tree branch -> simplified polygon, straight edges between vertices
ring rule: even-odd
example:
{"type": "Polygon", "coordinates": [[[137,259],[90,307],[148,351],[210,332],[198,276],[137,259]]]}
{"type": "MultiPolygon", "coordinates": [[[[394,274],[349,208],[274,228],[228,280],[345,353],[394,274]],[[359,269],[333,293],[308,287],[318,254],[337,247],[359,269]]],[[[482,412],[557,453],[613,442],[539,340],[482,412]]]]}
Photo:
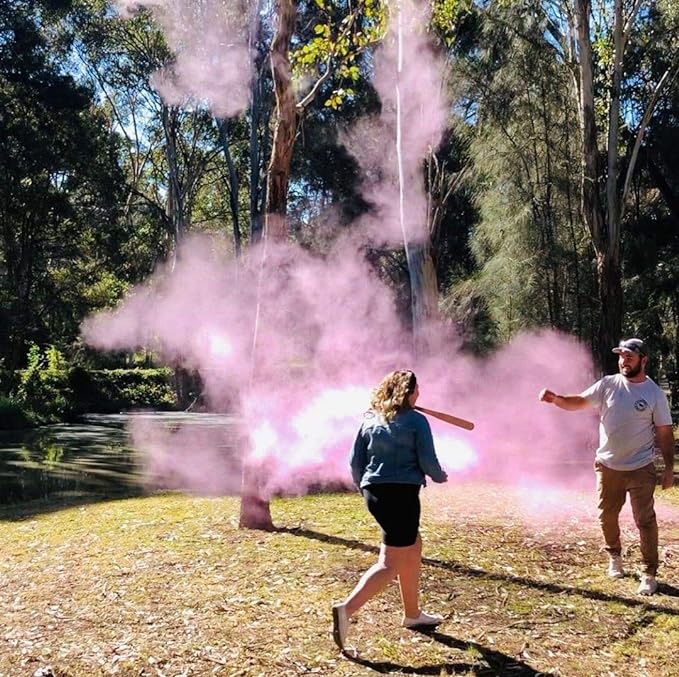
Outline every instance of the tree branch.
{"type": "Polygon", "coordinates": [[[645,0],[636,0],[624,25],[622,40],[623,50],[627,42],[630,33],[632,29],[635,18],[645,0]]]}
{"type": "Polygon", "coordinates": [[[661,93],[666,84],[673,82],[679,73],[679,52],[675,57],[675,63],[667,69],[657,84],[645,111],[637,133],[626,175],[621,198],[621,205],[620,220],[624,215],[626,201],[629,191],[640,148],[644,135],[654,111],[661,93]]]}

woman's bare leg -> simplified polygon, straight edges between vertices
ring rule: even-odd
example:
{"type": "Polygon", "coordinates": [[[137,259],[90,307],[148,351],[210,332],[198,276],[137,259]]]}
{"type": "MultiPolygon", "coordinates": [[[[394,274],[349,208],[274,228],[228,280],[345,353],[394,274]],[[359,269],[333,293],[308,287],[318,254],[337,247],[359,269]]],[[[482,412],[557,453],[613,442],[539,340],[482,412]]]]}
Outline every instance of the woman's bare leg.
{"type": "Polygon", "coordinates": [[[418,618],[421,611],[419,604],[419,585],[421,565],[422,542],[419,533],[415,544],[404,549],[402,561],[398,574],[398,580],[405,618],[418,618]]]}
{"type": "Polygon", "coordinates": [[[383,544],[380,549],[379,559],[372,567],[365,572],[356,586],[344,602],[348,617],[352,615],[370,599],[381,591],[398,576],[404,559],[405,552],[415,546],[403,547],[387,546],[383,544]]]}

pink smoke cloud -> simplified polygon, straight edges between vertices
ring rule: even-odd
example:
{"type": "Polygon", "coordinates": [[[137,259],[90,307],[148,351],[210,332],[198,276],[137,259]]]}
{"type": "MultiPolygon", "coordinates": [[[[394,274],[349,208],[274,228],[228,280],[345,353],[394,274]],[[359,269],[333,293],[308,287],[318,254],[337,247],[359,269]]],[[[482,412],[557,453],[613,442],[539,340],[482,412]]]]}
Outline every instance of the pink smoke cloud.
{"type": "Polygon", "coordinates": [[[586,466],[596,422],[586,414],[566,414],[538,402],[537,394],[544,384],[577,392],[588,384],[592,367],[587,351],[572,339],[551,331],[524,335],[485,362],[459,353],[454,344],[440,345],[433,354],[414,359],[390,292],[355,249],[340,244],[324,259],[292,245],[269,246],[262,279],[258,276],[261,250],[253,249],[248,263],[219,260],[206,237],[194,237],[182,244],[174,271],[160,269],[146,285],[135,290],[119,308],[90,318],[83,326],[84,339],[100,349],[115,350],[144,345],[153,347],[169,362],[200,372],[206,399],[215,410],[231,410],[239,415],[239,426],[213,431],[192,442],[192,431],[154,434],[149,420],[134,425],[134,444],[156,460],[155,464],[185,488],[200,492],[235,491],[241,482],[237,464],[225,462],[225,435],[232,437],[229,455],[238,460],[246,456],[265,467],[266,492],[303,492],[311,485],[349,482],[347,457],[363,412],[368,408],[371,390],[386,371],[408,365],[416,369],[421,386],[421,403],[475,421],[473,434],[432,420],[441,460],[453,478],[477,477],[545,481],[552,475],[562,479],[565,469],[576,476],[586,466]],[[259,299],[259,323],[254,359],[252,353],[255,314],[259,299]]]}
{"type": "MultiPolygon", "coordinates": [[[[274,244],[250,249],[244,261],[220,259],[208,238],[188,237],[179,248],[175,269],[160,268],[146,284],[135,289],[117,309],[89,318],[82,327],[85,340],[102,350],[127,350],[142,346],[152,348],[169,363],[199,372],[205,398],[212,410],[233,412],[238,422],[202,430],[189,426],[170,430],[141,416],[132,427],[133,444],[145,454],[149,476],[166,485],[207,494],[239,492],[241,460],[261,466],[265,493],[301,493],[316,485],[349,484],[348,454],[372,389],[388,370],[414,367],[421,385],[421,404],[475,421],[476,428],[472,433],[431,420],[441,460],[453,483],[477,478],[519,485],[532,496],[540,496],[568,477],[576,481],[590,472],[596,423],[590,413],[567,414],[537,402],[538,391],[546,385],[564,392],[579,392],[594,379],[589,351],[571,338],[552,331],[525,333],[486,361],[462,354],[453,328],[443,323],[436,326],[437,339],[427,355],[413,355],[412,338],[398,315],[391,290],[374,274],[362,253],[364,243],[402,243],[398,165],[395,148],[398,104],[401,133],[401,160],[405,182],[404,223],[408,240],[423,239],[426,231],[426,202],[420,164],[429,147],[435,147],[446,124],[448,105],[443,94],[440,63],[424,32],[427,10],[404,4],[400,36],[395,25],[375,61],[375,83],[383,102],[383,113],[347,136],[347,144],[357,151],[377,214],[364,220],[351,238],[341,239],[322,257],[292,244],[274,244]]],[[[194,65],[202,69],[208,52],[183,41],[182,32],[196,29],[181,13],[183,5],[154,2],[172,39],[182,44],[174,74],[190,73],[194,65]],[[183,71],[183,57],[196,60],[183,71]]],[[[217,47],[225,36],[201,37],[205,49],[217,47]]]]}
{"type": "Polygon", "coordinates": [[[251,57],[248,42],[248,25],[247,18],[252,10],[246,0],[226,3],[219,0],[203,0],[199,3],[188,0],[118,0],[122,17],[129,17],[144,7],[151,10],[162,28],[170,48],[175,54],[174,63],[153,75],[152,83],[167,103],[173,105],[185,105],[187,101],[204,102],[216,115],[230,117],[242,113],[248,105],[251,71],[251,57]]]}
{"type": "Polygon", "coordinates": [[[427,28],[430,16],[430,6],[423,2],[400,2],[391,8],[391,21],[386,39],[377,51],[374,61],[374,84],[382,104],[380,115],[360,121],[343,135],[343,143],[354,155],[363,171],[365,196],[375,207],[376,215],[365,217],[362,224],[367,238],[378,244],[402,243],[404,238],[415,243],[428,237],[427,201],[422,173],[422,160],[436,149],[448,124],[450,105],[445,92],[445,62],[432,45],[427,28]],[[405,189],[405,196],[401,195],[401,184],[405,189]]]}

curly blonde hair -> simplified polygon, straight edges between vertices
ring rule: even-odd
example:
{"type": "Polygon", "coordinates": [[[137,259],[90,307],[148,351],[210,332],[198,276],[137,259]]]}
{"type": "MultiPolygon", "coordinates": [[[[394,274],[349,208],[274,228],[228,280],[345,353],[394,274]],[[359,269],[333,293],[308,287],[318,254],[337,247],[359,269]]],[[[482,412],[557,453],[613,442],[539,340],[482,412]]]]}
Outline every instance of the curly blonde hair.
{"type": "Polygon", "coordinates": [[[387,374],[373,392],[371,402],[371,410],[383,417],[387,422],[391,422],[400,411],[411,408],[409,397],[415,390],[417,382],[414,372],[407,370],[398,370],[387,374]]]}

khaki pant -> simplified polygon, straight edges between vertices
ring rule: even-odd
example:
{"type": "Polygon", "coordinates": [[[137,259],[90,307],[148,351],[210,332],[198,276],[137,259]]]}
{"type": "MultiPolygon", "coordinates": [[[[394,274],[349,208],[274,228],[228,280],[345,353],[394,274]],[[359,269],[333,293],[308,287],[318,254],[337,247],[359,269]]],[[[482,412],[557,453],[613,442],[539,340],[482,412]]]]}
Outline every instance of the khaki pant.
{"type": "Polygon", "coordinates": [[[654,492],[656,484],[656,471],[653,463],[633,471],[621,471],[613,470],[597,462],[595,465],[597,482],[599,521],[602,529],[607,551],[610,555],[621,555],[620,531],[618,517],[626,499],[626,493],[629,492],[634,521],[639,531],[641,555],[644,566],[644,573],[656,576],[658,564],[658,530],[656,516],[654,509],[654,492]]]}

